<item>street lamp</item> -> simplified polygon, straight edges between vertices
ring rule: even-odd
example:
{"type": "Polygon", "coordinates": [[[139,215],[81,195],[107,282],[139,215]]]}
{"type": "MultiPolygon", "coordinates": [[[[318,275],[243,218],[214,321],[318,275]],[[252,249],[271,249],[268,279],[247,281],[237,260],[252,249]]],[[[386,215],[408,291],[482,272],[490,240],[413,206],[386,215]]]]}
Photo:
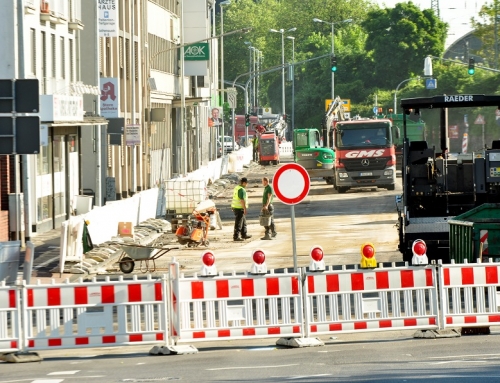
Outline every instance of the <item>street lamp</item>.
{"type": "MultiPolygon", "coordinates": [[[[250,48],[253,52],[253,58],[251,71],[254,72],[258,72],[258,62],[259,56],[261,52],[260,50],[252,46],[250,48]]],[[[253,79],[252,90],[252,96],[251,103],[253,111],[254,113],[256,110],[257,99],[256,96],[257,92],[256,89],[257,88],[256,83],[257,76],[256,75],[253,79]]]]}
{"type": "MultiPolygon", "coordinates": [[[[342,21],[336,22],[328,22],[317,18],[313,18],[313,22],[323,23],[327,24],[331,26],[331,52],[333,57],[335,53],[334,50],[334,27],[336,24],[345,23],[350,23],[354,20],[350,19],[347,19],[342,21]]],[[[332,101],[334,98],[334,71],[332,71],[331,78],[332,85],[331,86],[331,95],[332,101]]]]}
{"type": "MultiPolygon", "coordinates": [[[[249,78],[251,77],[252,69],[252,49],[253,47],[251,42],[247,41],[245,41],[244,44],[248,46],[249,52],[249,78]]],[[[247,102],[245,106],[245,114],[250,112],[249,111],[248,103],[252,104],[251,103],[251,99],[252,91],[250,88],[249,96],[247,102]]]]}
{"type": "MultiPolygon", "coordinates": [[[[224,35],[223,10],[223,6],[232,4],[230,0],[226,0],[219,3],[221,10],[221,66],[221,77],[220,82],[221,94],[220,92],[222,106],[224,106],[224,95],[225,97],[224,90],[224,41],[223,39],[224,35]]],[[[224,118],[222,118],[222,123],[220,135],[220,139],[221,145],[223,145],[225,132],[224,129],[224,118]]]]}
{"type": "Polygon", "coordinates": [[[287,36],[287,39],[290,39],[292,42],[292,66],[288,67],[291,71],[292,76],[292,130],[291,128],[292,132],[294,128],[294,80],[295,76],[294,73],[294,69],[295,69],[293,64],[295,63],[294,52],[295,52],[294,43],[295,37],[291,36],[287,36]]]}
{"type": "Polygon", "coordinates": [[[418,77],[410,78],[406,79],[400,82],[396,88],[394,95],[394,114],[397,114],[397,93],[399,89],[400,86],[406,82],[416,79],[416,80],[420,80],[420,76],[416,76],[418,77]]]}
{"type": "Polygon", "coordinates": [[[284,56],[284,33],[287,32],[292,32],[296,30],[298,28],[294,27],[285,31],[284,29],[277,30],[275,29],[270,29],[270,32],[279,33],[281,33],[282,47],[282,109],[281,114],[285,114],[285,77],[284,56]]]}

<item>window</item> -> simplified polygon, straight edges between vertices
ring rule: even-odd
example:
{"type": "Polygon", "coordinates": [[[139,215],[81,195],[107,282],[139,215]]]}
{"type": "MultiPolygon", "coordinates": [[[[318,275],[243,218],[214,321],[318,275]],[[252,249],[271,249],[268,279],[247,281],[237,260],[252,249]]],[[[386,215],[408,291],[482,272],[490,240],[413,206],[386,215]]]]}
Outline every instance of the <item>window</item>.
{"type": "Polygon", "coordinates": [[[46,41],[46,33],[42,31],[41,33],[42,51],[42,78],[43,94],[46,94],[46,89],[47,69],[47,62],[46,41]]]}
{"type": "Polygon", "coordinates": [[[111,73],[111,40],[108,36],[105,41],[106,46],[105,49],[105,56],[106,62],[105,75],[106,77],[110,77],[111,73]]]}
{"type": "Polygon", "coordinates": [[[70,78],[69,77],[70,82],[73,82],[75,78],[74,75],[74,48],[73,50],[74,45],[74,41],[75,40],[71,39],[69,41],[69,70],[70,70],[69,74],[70,78]]]}
{"type": "Polygon", "coordinates": [[[63,78],[63,80],[66,76],[66,74],[65,65],[66,65],[65,60],[66,53],[65,50],[65,42],[64,37],[60,37],[60,48],[61,68],[61,78],[63,78]]]}
{"type": "Polygon", "coordinates": [[[31,54],[31,74],[35,75],[36,77],[36,67],[37,63],[36,58],[37,51],[36,46],[36,30],[32,28],[30,30],[31,54]]]}
{"type": "Polygon", "coordinates": [[[52,196],[44,196],[46,197],[37,198],[37,221],[40,222],[50,219],[52,219],[52,196]]]}
{"type": "Polygon", "coordinates": [[[52,57],[52,69],[51,74],[53,78],[56,78],[57,74],[56,67],[56,39],[55,34],[51,34],[51,39],[52,57]]]}
{"type": "Polygon", "coordinates": [[[127,39],[125,41],[125,55],[126,75],[126,79],[129,79],[130,77],[130,41],[131,40],[127,39]]]}
{"type": "Polygon", "coordinates": [[[45,146],[41,146],[40,151],[37,156],[37,175],[45,175],[50,173],[52,168],[51,163],[52,153],[50,136],[49,139],[49,145],[45,146]]]}
{"type": "Polygon", "coordinates": [[[53,171],[54,173],[63,171],[64,151],[64,141],[62,137],[60,136],[55,136],[53,140],[53,171]]]}

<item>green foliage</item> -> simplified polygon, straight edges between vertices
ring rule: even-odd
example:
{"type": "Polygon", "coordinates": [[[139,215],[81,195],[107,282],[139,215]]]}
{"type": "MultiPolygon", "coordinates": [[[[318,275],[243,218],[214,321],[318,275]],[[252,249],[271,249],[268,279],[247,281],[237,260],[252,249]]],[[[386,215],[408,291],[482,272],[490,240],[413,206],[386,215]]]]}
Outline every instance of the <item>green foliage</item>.
{"type": "Polygon", "coordinates": [[[396,86],[401,80],[421,73],[424,59],[428,55],[438,56],[443,52],[447,29],[446,24],[440,21],[431,10],[420,11],[412,2],[396,4],[394,8],[381,9],[370,12],[361,24],[368,34],[366,42],[366,49],[371,57],[373,66],[374,82],[376,86],[388,88],[396,86]]]}
{"type": "MultiPolygon", "coordinates": [[[[282,38],[280,33],[269,32],[270,28],[285,31],[284,48],[285,62],[292,62],[292,43],[286,36],[295,36],[295,62],[331,54],[331,22],[335,23],[334,44],[338,67],[335,73],[335,95],[351,100],[352,110],[351,115],[372,116],[376,94],[378,106],[386,110],[394,106],[394,90],[401,81],[423,75],[424,58],[428,55],[440,57],[443,53],[447,29],[447,25],[439,20],[431,9],[421,10],[411,2],[398,4],[393,8],[380,8],[368,0],[338,0],[334,1],[316,0],[235,0],[224,8],[224,32],[250,26],[253,31],[244,35],[232,35],[224,38],[224,57],[225,79],[244,84],[248,79],[250,52],[245,42],[249,42],[263,53],[264,58],[260,70],[281,66],[282,38]],[[324,19],[325,23],[313,22],[313,18],[324,19]],[[345,19],[352,19],[352,23],[344,23],[345,19]],[[297,31],[285,32],[295,27],[297,31]]],[[[477,59],[475,76],[467,75],[467,66],[439,62],[433,59],[434,75],[438,84],[438,90],[426,90],[424,79],[409,81],[398,89],[398,105],[401,98],[464,93],[494,94],[500,91],[499,75],[481,69],[477,59]]],[[[325,111],[325,99],[331,99],[331,75],[330,58],[328,56],[295,66],[295,126],[319,127],[325,111]]],[[[281,68],[259,77],[259,105],[271,106],[274,112],[281,112],[281,68]]],[[[482,24],[477,26],[484,29],[483,35],[488,46],[484,48],[491,55],[493,43],[491,8],[483,7],[482,24]]],[[[286,113],[291,115],[292,105],[291,83],[286,83],[286,113]]],[[[244,114],[244,95],[239,88],[237,114],[244,114]]],[[[461,111],[453,111],[451,118],[459,118],[461,111]]],[[[220,13],[216,24],[220,27],[220,13]]]]}

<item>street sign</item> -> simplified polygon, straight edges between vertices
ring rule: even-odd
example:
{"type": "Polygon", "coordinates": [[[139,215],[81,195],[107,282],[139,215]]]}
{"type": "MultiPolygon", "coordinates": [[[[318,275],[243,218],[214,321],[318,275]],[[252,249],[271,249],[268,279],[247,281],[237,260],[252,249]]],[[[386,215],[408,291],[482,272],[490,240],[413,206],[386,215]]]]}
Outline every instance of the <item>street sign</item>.
{"type": "Polygon", "coordinates": [[[481,125],[485,124],[485,121],[483,116],[479,114],[476,119],[474,123],[475,124],[481,125]]]}
{"type": "Polygon", "coordinates": [[[350,99],[343,99],[342,102],[344,109],[345,112],[350,112],[351,110],[351,106],[350,99]]]}
{"type": "Polygon", "coordinates": [[[40,118],[37,116],[22,116],[18,117],[10,116],[0,117],[0,155],[15,154],[38,154],[40,149],[40,118]]]}
{"type": "Polygon", "coordinates": [[[325,111],[328,111],[329,107],[329,106],[333,100],[331,99],[326,99],[325,102],[325,111]]]}
{"type": "MultiPolygon", "coordinates": [[[[351,110],[351,100],[349,99],[341,99],[343,106],[345,112],[350,112],[351,110]]],[[[333,100],[331,99],[326,99],[325,102],[325,111],[328,111],[330,105],[333,100]]]]}
{"type": "Polygon", "coordinates": [[[426,89],[437,89],[437,80],[432,78],[427,78],[426,81],[426,89]]]}
{"type": "Polygon", "coordinates": [[[288,163],[279,168],[276,172],[273,179],[273,184],[275,193],[279,200],[288,205],[294,205],[299,203],[308,195],[310,188],[310,179],[308,174],[304,167],[295,163],[288,163]]]}
{"type": "Polygon", "coordinates": [[[378,107],[376,106],[374,107],[373,108],[373,113],[376,114],[378,113],[378,107]]]}
{"type": "Polygon", "coordinates": [[[236,88],[227,88],[227,100],[230,108],[232,109],[236,109],[237,105],[237,92],[236,88]]]}
{"type": "Polygon", "coordinates": [[[0,79],[0,113],[39,113],[39,79],[0,79]]]}

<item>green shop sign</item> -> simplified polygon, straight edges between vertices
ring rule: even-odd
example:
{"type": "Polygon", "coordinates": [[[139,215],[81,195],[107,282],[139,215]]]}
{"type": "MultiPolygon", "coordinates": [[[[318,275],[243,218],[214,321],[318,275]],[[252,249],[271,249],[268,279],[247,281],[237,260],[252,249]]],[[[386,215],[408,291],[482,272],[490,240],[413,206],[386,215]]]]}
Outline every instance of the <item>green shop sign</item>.
{"type": "Polygon", "coordinates": [[[193,61],[205,61],[209,60],[209,44],[205,42],[206,43],[197,43],[189,45],[184,48],[184,60],[193,61]]]}

